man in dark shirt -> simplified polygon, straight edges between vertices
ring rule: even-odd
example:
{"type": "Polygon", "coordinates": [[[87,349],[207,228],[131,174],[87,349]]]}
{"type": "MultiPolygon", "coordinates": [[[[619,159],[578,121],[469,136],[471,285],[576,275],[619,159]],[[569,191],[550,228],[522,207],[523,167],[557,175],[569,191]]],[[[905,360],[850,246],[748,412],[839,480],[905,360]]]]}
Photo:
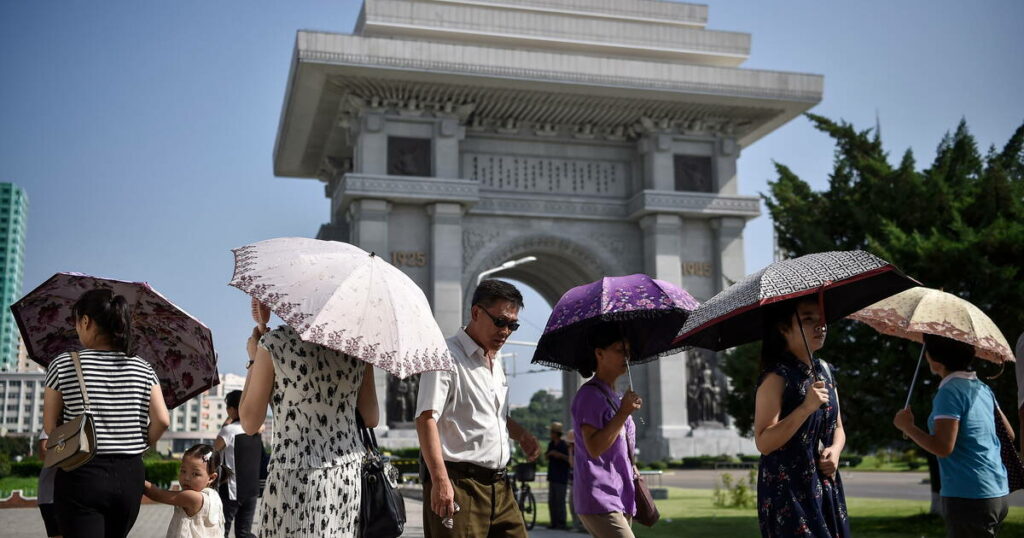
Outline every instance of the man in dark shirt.
{"type": "Polygon", "coordinates": [[[551,441],[548,446],[547,455],[548,461],[549,503],[551,523],[551,529],[566,529],[566,496],[570,470],[568,444],[563,439],[563,425],[559,422],[553,422],[550,426],[550,433],[551,441]]]}

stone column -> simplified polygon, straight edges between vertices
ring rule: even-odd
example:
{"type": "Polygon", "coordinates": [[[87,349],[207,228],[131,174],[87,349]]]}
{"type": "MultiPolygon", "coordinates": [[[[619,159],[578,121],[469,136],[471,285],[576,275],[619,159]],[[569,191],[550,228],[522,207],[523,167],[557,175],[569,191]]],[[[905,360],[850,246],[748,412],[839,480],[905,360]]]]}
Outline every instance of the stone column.
{"type": "Polygon", "coordinates": [[[431,279],[429,292],[434,316],[446,337],[455,333],[462,326],[462,289],[461,284],[463,252],[462,233],[462,205],[455,203],[435,203],[426,207],[431,219],[431,246],[430,257],[431,279]]]}
{"type": "Polygon", "coordinates": [[[736,164],[740,152],[739,147],[734,138],[728,137],[717,139],[717,150],[714,158],[715,164],[713,168],[715,176],[715,187],[718,193],[734,195],[738,193],[737,167],[736,164]]]}
{"type": "MultiPolygon", "coordinates": [[[[351,243],[369,252],[374,252],[385,260],[389,259],[388,246],[388,220],[391,204],[385,200],[373,199],[360,199],[352,202],[349,208],[347,217],[349,222],[351,243]]],[[[375,369],[374,378],[380,413],[379,423],[381,428],[378,432],[387,431],[387,407],[388,373],[380,369],[375,369]]]]}
{"type": "Polygon", "coordinates": [[[746,274],[743,243],[743,232],[746,222],[743,218],[729,217],[722,217],[710,220],[710,225],[713,231],[716,256],[714,272],[714,289],[716,293],[722,290],[743,278],[746,274]]]}
{"type": "Polygon", "coordinates": [[[641,189],[675,191],[674,159],[672,151],[672,135],[657,133],[649,133],[638,141],[638,150],[642,157],[644,174],[641,189]]]}
{"type": "Polygon", "coordinates": [[[388,140],[385,130],[386,120],[382,112],[373,110],[367,110],[362,115],[359,123],[354,134],[355,144],[353,150],[353,171],[357,173],[383,175],[387,173],[388,140]]]}
{"type": "Polygon", "coordinates": [[[459,143],[464,137],[465,129],[456,118],[446,117],[437,120],[432,141],[432,158],[434,169],[434,176],[440,178],[459,178],[459,158],[460,154],[459,143]]]}
{"type": "MultiPolygon", "coordinates": [[[[638,425],[638,439],[639,457],[643,462],[681,456],[686,437],[690,432],[687,409],[685,353],[670,355],[633,369],[634,385],[646,402],[641,416],[646,419],[647,425],[638,425]]],[[[683,224],[680,216],[666,214],[651,214],[640,219],[644,240],[645,272],[651,276],[678,285],[682,283],[681,257],[683,224]]]]}

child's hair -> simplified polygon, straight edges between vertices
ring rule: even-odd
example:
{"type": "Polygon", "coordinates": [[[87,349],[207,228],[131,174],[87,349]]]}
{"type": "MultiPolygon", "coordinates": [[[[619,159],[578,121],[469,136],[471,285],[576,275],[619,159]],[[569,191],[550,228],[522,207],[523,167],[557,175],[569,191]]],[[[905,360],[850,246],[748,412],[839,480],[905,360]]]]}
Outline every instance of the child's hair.
{"type": "Polygon", "coordinates": [[[240,404],[240,400],[242,395],[242,390],[234,390],[225,395],[225,407],[238,409],[240,404]]]}
{"type": "Polygon", "coordinates": [[[230,469],[222,465],[221,457],[221,453],[215,450],[211,445],[205,444],[196,444],[185,451],[182,457],[183,459],[187,457],[196,458],[206,462],[206,469],[209,475],[217,474],[217,478],[209,486],[215,489],[228,480],[233,473],[230,469]]]}
{"type": "Polygon", "coordinates": [[[125,297],[115,294],[110,289],[95,289],[84,292],[72,307],[72,312],[76,321],[86,315],[101,328],[102,332],[110,337],[115,348],[129,356],[135,355],[135,344],[132,333],[131,313],[130,308],[125,297]]]}

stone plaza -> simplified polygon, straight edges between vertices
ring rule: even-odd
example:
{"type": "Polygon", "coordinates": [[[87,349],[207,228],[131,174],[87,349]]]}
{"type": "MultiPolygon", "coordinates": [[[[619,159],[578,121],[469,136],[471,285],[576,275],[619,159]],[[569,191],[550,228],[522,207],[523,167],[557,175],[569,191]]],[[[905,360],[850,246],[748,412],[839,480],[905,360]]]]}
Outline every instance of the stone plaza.
{"type": "MultiPolygon", "coordinates": [[[[743,232],[746,222],[760,214],[758,197],[741,194],[736,162],[742,150],[822,100],[823,78],[817,75],[742,69],[751,47],[750,34],[706,29],[708,6],[649,0],[366,0],[352,34],[298,31],[273,159],[276,176],[319,179],[330,201],[331,219],[320,228],[318,238],[347,241],[386,257],[422,287],[445,334],[461,327],[478,274],[507,261],[533,255],[538,261],[502,271],[501,276],[527,283],[553,305],[567,289],[606,276],[643,272],[683,287],[702,301],[744,276],[743,232]]],[[[736,435],[720,402],[729,387],[712,353],[686,351],[634,369],[634,386],[649,402],[642,411],[637,443],[643,460],[753,451],[752,442],[736,435]]],[[[416,444],[411,424],[416,384],[377,376],[385,416],[382,443],[390,447],[416,444]]],[[[576,374],[563,375],[563,393],[569,401],[582,378],[576,374]]]]}

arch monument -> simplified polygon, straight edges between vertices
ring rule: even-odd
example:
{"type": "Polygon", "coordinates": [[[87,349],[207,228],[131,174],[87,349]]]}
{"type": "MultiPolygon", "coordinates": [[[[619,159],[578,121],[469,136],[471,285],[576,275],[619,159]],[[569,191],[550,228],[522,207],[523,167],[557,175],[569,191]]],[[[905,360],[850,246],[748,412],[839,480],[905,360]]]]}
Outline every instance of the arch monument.
{"type": "MultiPolygon", "coordinates": [[[[352,34],[301,31],[297,34],[273,158],[276,176],[319,179],[330,202],[329,219],[317,233],[320,238],[347,241],[386,256],[422,287],[443,330],[449,334],[461,327],[478,273],[508,260],[532,254],[539,260],[501,273],[530,285],[553,303],[566,289],[604,276],[643,272],[682,286],[702,301],[744,275],[743,232],[746,221],[760,214],[758,198],[739,194],[736,161],[742,150],[821,100],[822,76],[740,68],[750,51],[750,34],[706,29],[708,6],[651,0],[365,0],[352,34]]],[[[634,382],[646,399],[638,445],[643,460],[750,450],[732,431],[720,404],[727,385],[712,354],[692,352],[661,359],[635,369],[634,382]]],[[[378,388],[389,429],[382,443],[416,442],[408,420],[416,381],[400,382],[378,376],[378,388]]],[[[579,376],[563,376],[566,397],[574,392],[579,376]]]]}

